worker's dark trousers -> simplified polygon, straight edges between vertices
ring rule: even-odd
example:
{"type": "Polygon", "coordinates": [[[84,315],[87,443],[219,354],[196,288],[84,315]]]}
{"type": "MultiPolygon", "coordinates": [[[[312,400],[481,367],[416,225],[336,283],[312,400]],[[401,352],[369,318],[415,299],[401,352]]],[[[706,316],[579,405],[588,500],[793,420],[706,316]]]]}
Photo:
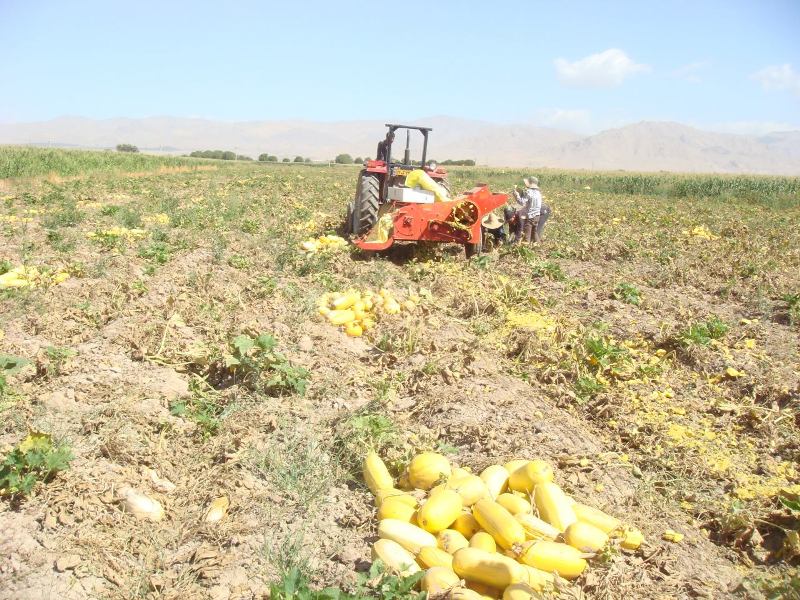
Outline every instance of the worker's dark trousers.
{"type": "Polygon", "coordinates": [[[535,237],[535,242],[541,242],[543,238],[543,234],[544,226],[546,222],[552,214],[551,208],[547,204],[542,204],[541,209],[540,215],[536,226],[535,237]]]}

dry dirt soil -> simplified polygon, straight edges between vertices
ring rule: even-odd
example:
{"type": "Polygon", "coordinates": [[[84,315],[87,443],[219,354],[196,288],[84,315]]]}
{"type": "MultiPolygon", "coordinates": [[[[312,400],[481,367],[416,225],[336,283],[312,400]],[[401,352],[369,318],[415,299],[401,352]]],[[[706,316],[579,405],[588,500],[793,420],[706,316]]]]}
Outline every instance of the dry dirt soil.
{"type": "MultiPolygon", "coordinates": [[[[0,257],[6,269],[24,264],[71,276],[61,283],[44,274],[37,287],[0,291],[0,353],[31,361],[9,379],[1,400],[0,453],[7,454],[32,430],[46,432],[75,455],[69,466],[25,495],[0,499],[0,598],[262,598],[284,571],[298,565],[316,585],[349,586],[369,565],[376,510],[357,468],[368,447],[377,448],[396,472],[420,449],[435,449],[473,471],[514,458],[543,458],[555,465],[557,482],[576,498],[613,514],[644,531],[647,540],[637,552],[610,551],[594,560],[583,576],[560,590],[567,598],[789,597],[798,560],[800,428],[800,209],[798,204],[599,193],[567,178],[542,178],[543,194],[555,212],[542,245],[496,249],[468,262],[460,246],[402,247],[370,257],[351,247],[308,255],[299,250],[300,241],[336,231],[355,184],[355,169],[299,166],[221,165],[214,170],[4,182],[0,200],[0,257]],[[417,310],[385,317],[362,338],[350,338],[316,313],[319,295],[350,288],[422,296],[417,310]],[[236,336],[274,336],[273,362],[230,368],[236,336]],[[120,492],[130,486],[163,504],[165,519],[151,523],[122,510],[120,492]],[[223,495],[231,501],[227,515],[216,524],[203,521],[209,502],[223,495]],[[661,539],[667,528],[686,535],[679,544],[661,539]],[[308,370],[308,390],[302,390],[300,368],[308,370]],[[276,385],[275,365],[289,369],[276,385]]],[[[453,175],[453,188],[464,191],[478,178],[505,192],[523,173],[462,170],[453,175]]]]}

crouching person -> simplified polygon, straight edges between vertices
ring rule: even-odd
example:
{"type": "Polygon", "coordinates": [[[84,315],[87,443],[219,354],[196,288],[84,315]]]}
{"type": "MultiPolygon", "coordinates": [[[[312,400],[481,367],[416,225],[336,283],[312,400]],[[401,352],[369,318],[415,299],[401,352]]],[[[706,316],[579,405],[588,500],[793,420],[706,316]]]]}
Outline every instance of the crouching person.
{"type": "Polygon", "coordinates": [[[481,222],[483,233],[483,240],[484,250],[490,247],[489,242],[491,242],[491,247],[497,246],[506,243],[507,237],[505,229],[505,223],[493,212],[483,217],[481,222]],[[491,241],[488,236],[492,237],[491,241]]]}

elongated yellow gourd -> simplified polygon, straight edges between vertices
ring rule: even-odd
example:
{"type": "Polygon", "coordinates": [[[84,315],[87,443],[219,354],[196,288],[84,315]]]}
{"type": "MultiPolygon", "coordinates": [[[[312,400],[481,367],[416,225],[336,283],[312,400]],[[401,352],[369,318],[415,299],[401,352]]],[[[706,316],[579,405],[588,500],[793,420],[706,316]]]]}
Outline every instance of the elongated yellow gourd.
{"type": "Polygon", "coordinates": [[[567,544],[583,552],[595,553],[602,549],[608,541],[608,535],[598,528],[590,524],[580,521],[576,521],[569,526],[564,533],[564,539],[567,544]]]}
{"type": "Polygon", "coordinates": [[[449,600],[486,600],[482,595],[475,591],[465,587],[458,587],[454,588],[450,591],[449,600]]]}
{"type": "Polygon", "coordinates": [[[561,532],[564,532],[568,526],[577,520],[571,503],[558,485],[551,482],[544,482],[537,485],[534,490],[533,500],[541,518],[552,525],[561,532]]]}
{"type": "Polygon", "coordinates": [[[492,536],[500,547],[504,549],[510,549],[516,544],[522,544],[525,540],[525,532],[521,524],[504,508],[499,504],[486,498],[476,503],[473,507],[473,515],[484,530],[492,536]]]}
{"type": "Polygon", "coordinates": [[[572,508],[578,520],[593,525],[605,533],[610,535],[615,531],[621,529],[622,525],[620,520],[596,508],[579,503],[574,503],[572,508]]]}
{"type": "Polygon", "coordinates": [[[410,483],[416,488],[429,490],[441,480],[445,480],[449,478],[451,474],[451,466],[447,458],[440,454],[429,452],[425,452],[414,457],[408,467],[408,474],[410,483]]]}
{"type": "Polygon", "coordinates": [[[455,530],[462,534],[465,538],[469,539],[477,532],[481,529],[481,528],[477,521],[471,513],[461,513],[454,521],[451,525],[450,528],[455,530]]]}
{"type": "Polygon", "coordinates": [[[504,590],[502,600],[530,600],[536,592],[526,583],[516,583],[510,585],[504,590]]]}
{"type": "Polygon", "coordinates": [[[348,309],[356,304],[360,299],[360,294],[353,292],[347,293],[332,301],[333,309],[339,310],[343,310],[348,309]]]}
{"type": "Polygon", "coordinates": [[[421,549],[416,558],[418,563],[425,569],[437,566],[443,566],[452,569],[452,562],[453,558],[451,554],[437,547],[432,547],[426,546],[421,549]]]}
{"type": "Polygon", "coordinates": [[[450,568],[442,566],[435,566],[426,570],[420,582],[420,587],[422,591],[428,592],[429,596],[445,593],[451,589],[459,586],[462,580],[450,568]]]}
{"type": "Polygon", "coordinates": [[[417,519],[420,527],[432,533],[437,533],[449,527],[458,517],[461,513],[463,508],[461,496],[454,491],[445,489],[435,494],[431,495],[427,501],[421,506],[418,512],[417,519]]]}
{"type": "Polygon", "coordinates": [[[508,471],[503,467],[499,465],[493,465],[488,467],[481,472],[480,477],[485,484],[489,492],[490,498],[494,499],[506,490],[509,477],[508,471]]]}
{"type": "Polygon", "coordinates": [[[437,546],[437,539],[430,533],[416,526],[406,522],[395,519],[384,519],[378,523],[378,537],[385,539],[390,539],[396,542],[406,549],[414,554],[418,554],[422,547],[429,546],[437,546]]]}
{"type": "Polygon", "coordinates": [[[377,516],[378,520],[391,519],[396,519],[401,521],[410,522],[415,512],[415,508],[407,503],[400,497],[388,497],[381,505],[378,511],[377,516]]]}
{"type": "Polygon", "coordinates": [[[458,479],[473,475],[470,471],[464,468],[460,467],[456,467],[452,469],[451,479],[458,479]]]}
{"type": "Polygon", "coordinates": [[[437,539],[437,546],[448,553],[453,554],[458,550],[469,546],[468,540],[460,533],[451,529],[445,529],[438,534],[437,539]]]}
{"type": "Polygon", "coordinates": [[[469,539],[469,547],[475,548],[483,550],[487,552],[493,553],[497,551],[496,543],[493,537],[485,531],[478,531],[469,539]]]}
{"type": "Polygon", "coordinates": [[[374,495],[380,490],[389,488],[393,488],[394,484],[393,480],[388,470],[383,461],[376,452],[369,452],[364,460],[363,469],[363,476],[366,483],[374,495]]]}
{"type": "Polygon", "coordinates": [[[526,581],[530,587],[539,592],[545,591],[554,584],[555,578],[553,574],[530,566],[525,564],[521,564],[527,577],[526,581]]]}
{"type": "Polygon", "coordinates": [[[416,507],[418,503],[416,498],[401,490],[394,488],[384,488],[375,492],[375,501],[376,507],[380,507],[384,500],[390,497],[400,499],[409,506],[416,507]]]}
{"type": "Polygon", "coordinates": [[[455,473],[446,484],[446,488],[456,491],[462,498],[464,506],[471,506],[483,497],[489,497],[489,491],[486,485],[482,479],[476,475],[468,474],[466,476],[456,477],[455,473]]]}
{"type": "Polygon", "coordinates": [[[547,539],[553,540],[557,538],[561,532],[551,525],[541,519],[530,514],[519,514],[514,517],[522,525],[526,535],[526,539],[530,540],[547,539]]]}
{"type": "Polygon", "coordinates": [[[327,315],[329,322],[334,325],[343,325],[347,323],[351,322],[355,319],[355,315],[354,311],[350,310],[331,310],[327,315]]]}
{"type": "Polygon", "coordinates": [[[541,483],[554,481],[554,472],[552,466],[547,462],[540,460],[534,460],[529,462],[514,471],[509,478],[509,487],[513,490],[527,493],[531,493],[536,485],[541,483]]]}
{"type": "Polygon", "coordinates": [[[509,461],[503,465],[509,475],[513,474],[517,470],[525,465],[531,461],[524,459],[515,459],[510,461],[509,461]]]}
{"type": "Polygon", "coordinates": [[[479,593],[484,600],[499,599],[503,593],[496,588],[476,581],[467,581],[465,586],[469,589],[479,593]]]}
{"type": "Polygon", "coordinates": [[[497,496],[496,501],[513,515],[532,513],[532,506],[529,500],[526,499],[511,493],[504,493],[497,496]]]}
{"type": "Polygon", "coordinates": [[[519,561],[530,566],[547,572],[556,573],[566,579],[573,579],[579,577],[588,564],[580,551],[566,544],[545,540],[526,542],[519,556],[519,561]]]}
{"type": "Polygon", "coordinates": [[[524,581],[525,575],[519,563],[498,553],[490,553],[474,548],[466,547],[454,553],[453,568],[456,574],[467,580],[485,584],[494,588],[503,589],[513,583],[524,581]]]}
{"type": "Polygon", "coordinates": [[[345,327],[345,332],[348,336],[353,337],[358,337],[362,336],[363,332],[363,328],[358,323],[354,322],[348,322],[345,327]]]}
{"type": "Polygon", "coordinates": [[[409,575],[420,571],[420,568],[414,560],[414,556],[400,545],[392,540],[386,539],[378,539],[372,547],[372,559],[382,561],[390,571],[404,575],[409,575]]]}

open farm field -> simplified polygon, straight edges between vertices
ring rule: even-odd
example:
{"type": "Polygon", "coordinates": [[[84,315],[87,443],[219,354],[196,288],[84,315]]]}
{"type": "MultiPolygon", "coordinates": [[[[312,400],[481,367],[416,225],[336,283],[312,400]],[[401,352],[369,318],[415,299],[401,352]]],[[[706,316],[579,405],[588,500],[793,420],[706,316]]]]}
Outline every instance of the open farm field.
{"type": "MultiPolygon", "coordinates": [[[[788,178],[543,171],[535,173],[553,213],[541,245],[503,247],[466,261],[461,246],[401,246],[370,256],[347,244],[312,253],[300,251],[301,241],[337,232],[355,187],[357,168],[247,163],[109,155],[106,163],[67,151],[0,149],[0,192],[0,277],[16,268],[21,282],[0,290],[0,598],[264,598],[278,581],[273,597],[289,598],[293,568],[307,576],[314,590],[329,585],[360,596],[411,597],[397,578],[384,579],[381,593],[363,582],[377,528],[375,502],[362,477],[361,464],[369,449],[380,453],[396,480],[412,456],[429,449],[474,472],[515,459],[542,459],[554,466],[556,482],[577,501],[599,508],[644,532],[645,542],[635,551],[610,544],[577,580],[558,583],[544,598],[798,598],[800,580],[800,179],[788,178]],[[352,288],[420,298],[414,310],[384,315],[362,337],[349,337],[318,313],[319,296],[352,288]],[[159,521],[136,517],[138,492],[158,501],[165,512],[159,521]],[[222,519],[207,518],[216,500],[222,519]]],[[[493,191],[508,192],[527,171],[456,167],[449,178],[455,192],[485,181],[493,191]]]]}

